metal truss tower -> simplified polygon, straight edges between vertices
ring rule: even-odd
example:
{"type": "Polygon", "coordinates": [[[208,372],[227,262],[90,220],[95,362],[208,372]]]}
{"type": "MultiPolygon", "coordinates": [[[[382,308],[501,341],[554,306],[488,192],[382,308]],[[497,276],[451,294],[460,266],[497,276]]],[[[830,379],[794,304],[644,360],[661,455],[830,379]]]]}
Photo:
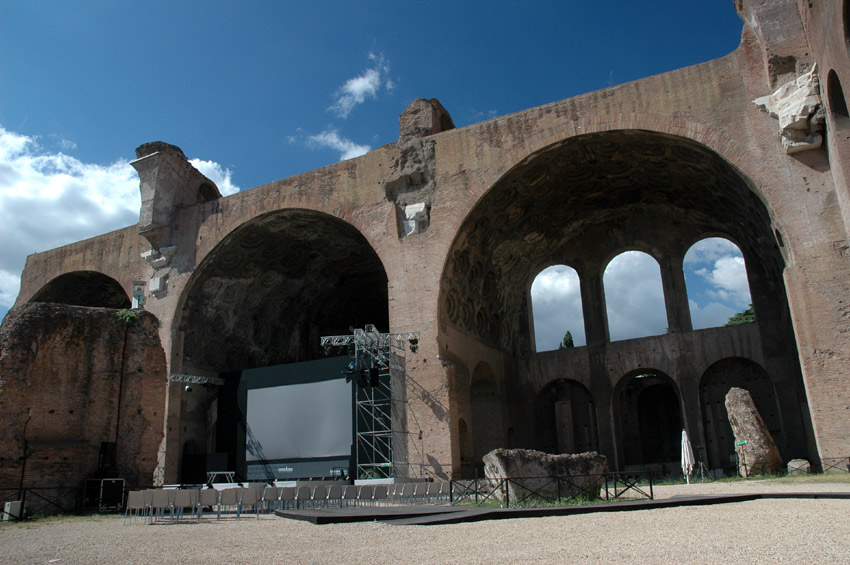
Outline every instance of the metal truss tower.
{"type": "Polygon", "coordinates": [[[419,332],[394,333],[379,333],[372,324],[366,324],[363,329],[352,329],[352,335],[321,337],[321,345],[328,351],[335,347],[353,348],[353,355],[346,375],[348,380],[354,380],[356,384],[355,410],[356,478],[390,478],[396,476],[393,453],[393,435],[401,431],[393,428],[393,404],[403,403],[405,396],[405,351],[408,346],[413,353],[418,346],[419,332]]]}

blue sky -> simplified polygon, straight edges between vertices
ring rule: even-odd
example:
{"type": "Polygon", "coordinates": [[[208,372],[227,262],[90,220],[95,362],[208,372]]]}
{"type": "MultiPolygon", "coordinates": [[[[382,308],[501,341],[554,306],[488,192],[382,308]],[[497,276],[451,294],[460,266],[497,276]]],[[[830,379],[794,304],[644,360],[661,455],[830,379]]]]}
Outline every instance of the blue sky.
{"type": "Polygon", "coordinates": [[[15,300],[26,255],[135,223],[138,217],[138,180],[128,163],[141,143],[160,139],[177,145],[228,194],[316,168],[397,140],[399,114],[415,97],[439,98],[458,127],[580,94],[723,56],[737,47],[742,26],[731,0],[678,1],[442,2],[246,2],[0,1],[0,243],[0,317],[15,300]]]}

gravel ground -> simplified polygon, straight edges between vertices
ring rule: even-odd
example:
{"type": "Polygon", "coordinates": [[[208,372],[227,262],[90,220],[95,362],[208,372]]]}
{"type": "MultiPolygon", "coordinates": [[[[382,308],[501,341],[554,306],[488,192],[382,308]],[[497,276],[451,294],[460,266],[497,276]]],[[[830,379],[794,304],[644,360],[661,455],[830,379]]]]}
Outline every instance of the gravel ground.
{"type": "MultiPolygon", "coordinates": [[[[217,522],[206,517],[201,524],[189,523],[144,525],[141,520],[122,526],[122,519],[114,516],[66,517],[0,526],[0,563],[339,563],[478,563],[511,562],[743,563],[776,562],[850,563],[850,500],[817,500],[791,499],[578,516],[514,519],[444,526],[396,526],[374,523],[317,526],[267,515],[223,519],[217,522]]],[[[665,498],[677,495],[758,492],[850,492],[850,482],[787,483],[780,481],[744,481],[656,487],[656,497],[665,498]]]]}

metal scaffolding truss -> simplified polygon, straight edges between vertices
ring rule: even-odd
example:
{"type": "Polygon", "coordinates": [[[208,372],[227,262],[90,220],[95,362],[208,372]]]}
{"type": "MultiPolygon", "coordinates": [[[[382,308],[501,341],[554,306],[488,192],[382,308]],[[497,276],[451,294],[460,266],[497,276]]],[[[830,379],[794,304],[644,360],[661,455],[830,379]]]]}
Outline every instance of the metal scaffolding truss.
{"type": "Polygon", "coordinates": [[[352,334],[348,335],[320,337],[321,345],[327,350],[336,347],[353,348],[351,362],[349,366],[349,377],[357,382],[355,405],[356,478],[394,477],[393,458],[393,400],[394,380],[396,390],[403,390],[405,378],[404,354],[407,348],[416,351],[420,332],[390,333],[381,333],[372,325],[368,324],[362,329],[352,329],[352,334]]]}

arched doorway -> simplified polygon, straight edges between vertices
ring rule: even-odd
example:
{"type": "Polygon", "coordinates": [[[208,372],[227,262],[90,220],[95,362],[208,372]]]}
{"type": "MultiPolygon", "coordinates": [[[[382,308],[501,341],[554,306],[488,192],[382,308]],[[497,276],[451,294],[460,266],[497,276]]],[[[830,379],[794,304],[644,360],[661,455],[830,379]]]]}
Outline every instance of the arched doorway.
{"type": "Polygon", "coordinates": [[[725,397],[732,387],[743,388],[750,392],[759,413],[778,446],[783,447],[782,423],[773,385],[764,369],[754,362],[740,358],[732,358],[719,361],[708,368],[702,378],[700,385],[700,401],[705,434],[705,448],[710,468],[736,468],[732,458],[734,453],[734,438],[725,405],[725,397]]]}
{"type": "Polygon", "coordinates": [[[644,467],[650,465],[662,465],[662,472],[670,472],[680,458],[681,432],[683,425],[679,392],[674,382],[664,374],[653,370],[642,370],[627,376],[618,396],[620,419],[621,442],[626,466],[644,467]]]}
{"type": "Polygon", "coordinates": [[[599,450],[595,405],[590,392],[578,382],[570,379],[558,379],[545,386],[538,394],[534,404],[535,422],[535,449],[550,453],[579,453],[599,450]]]}
{"type": "Polygon", "coordinates": [[[76,271],[58,276],[49,282],[43,287],[31,298],[30,302],[58,303],[79,306],[112,308],[117,309],[130,308],[131,302],[125,291],[115,279],[99,272],[91,271],[76,271]]]}

